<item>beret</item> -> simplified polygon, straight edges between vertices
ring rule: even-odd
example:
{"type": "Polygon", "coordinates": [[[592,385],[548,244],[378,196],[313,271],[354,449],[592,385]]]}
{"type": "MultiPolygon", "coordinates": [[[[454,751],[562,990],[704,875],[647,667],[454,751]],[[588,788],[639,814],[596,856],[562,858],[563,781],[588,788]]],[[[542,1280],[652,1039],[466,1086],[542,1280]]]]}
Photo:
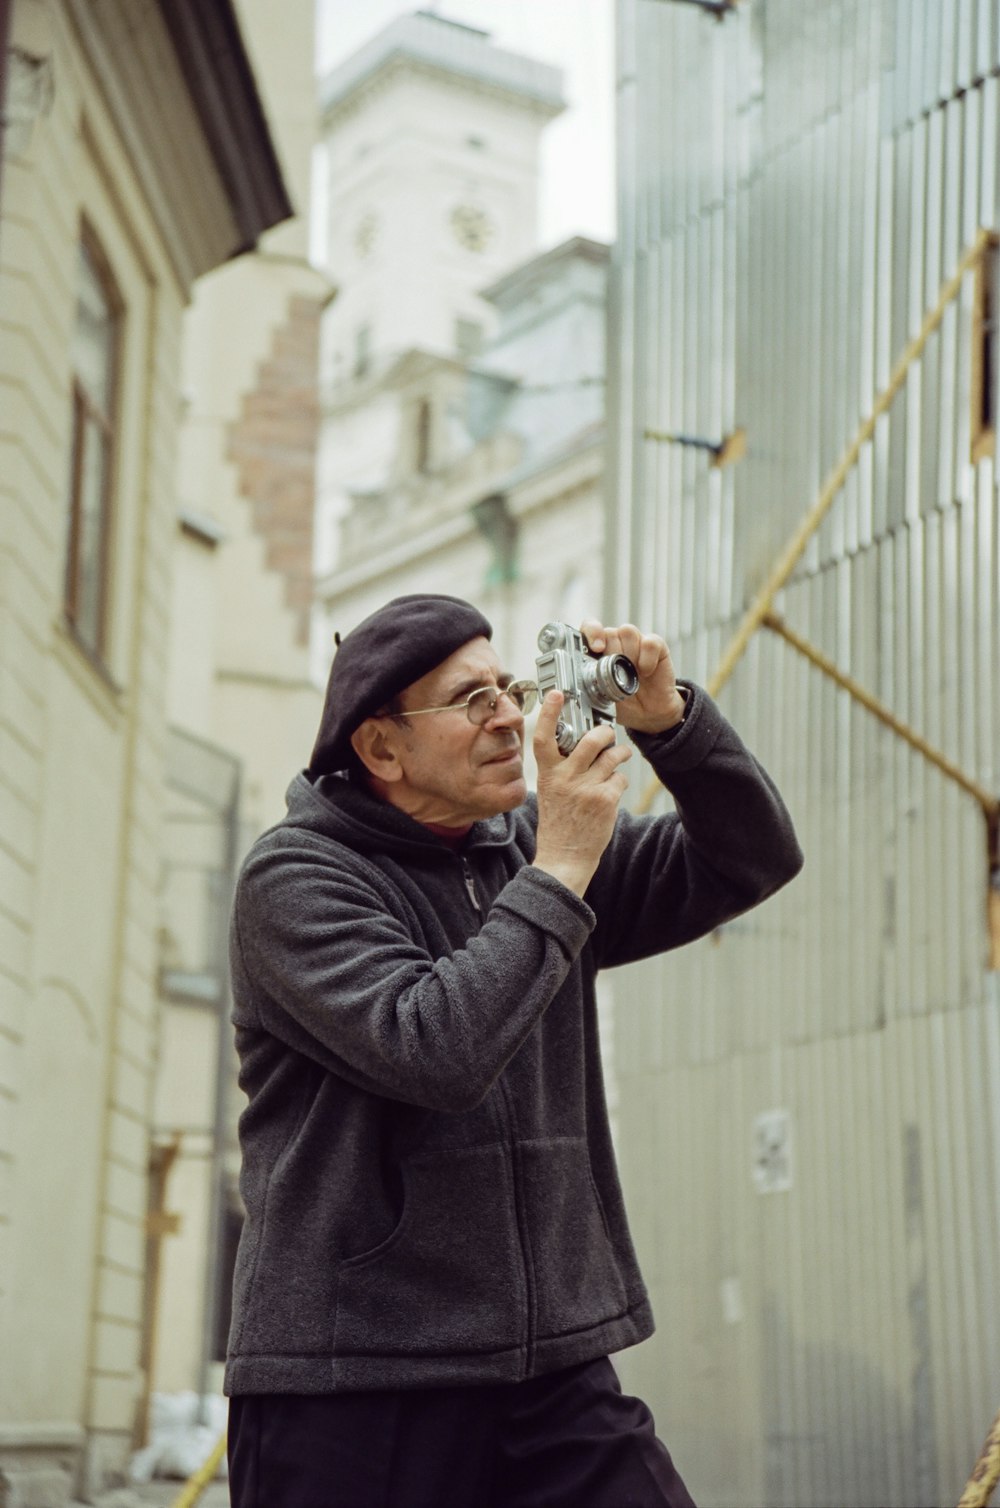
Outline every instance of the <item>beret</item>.
{"type": "Polygon", "coordinates": [[[492,626],[479,610],[461,599],[447,595],[413,594],[394,598],[363,621],[340,640],[329,676],[321,722],[308,770],[313,777],[347,768],[352,751],[350,737],[366,718],[378,712],[393,697],[444,661],[450,654],[475,637],[492,638],[492,626]]]}

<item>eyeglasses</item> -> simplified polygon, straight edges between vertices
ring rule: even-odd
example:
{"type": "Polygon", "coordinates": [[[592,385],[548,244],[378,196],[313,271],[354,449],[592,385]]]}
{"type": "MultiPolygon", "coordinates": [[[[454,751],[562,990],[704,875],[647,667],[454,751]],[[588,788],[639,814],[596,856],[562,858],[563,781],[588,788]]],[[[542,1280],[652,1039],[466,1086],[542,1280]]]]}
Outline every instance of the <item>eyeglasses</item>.
{"type": "Polygon", "coordinates": [[[386,715],[405,718],[447,711],[465,710],[470,723],[476,726],[484,726],[495,714],[501,697],[507,697],[520,714],[529,714],[536,704],[538,696],[538,686],[532,681],[516,681],[503,688],[491,685],[476,688],[464,701],[444,706],[413,710],[407,709],[404,713],[386,715]]]}

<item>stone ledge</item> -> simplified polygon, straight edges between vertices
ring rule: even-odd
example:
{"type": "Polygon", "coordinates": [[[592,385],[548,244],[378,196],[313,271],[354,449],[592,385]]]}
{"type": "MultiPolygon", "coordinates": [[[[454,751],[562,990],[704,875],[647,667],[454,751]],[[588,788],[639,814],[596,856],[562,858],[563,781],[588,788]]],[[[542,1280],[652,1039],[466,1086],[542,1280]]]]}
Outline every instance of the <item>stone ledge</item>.
{"type": "MultiPolygon", "coordinates": [[[[82,1426],[70,1422],[47,1421],[35,1423],[16,1423],[0,1422],[0,1451],[71,1450],[80,1450],[85,1442],[85,1432],[82,1426]]],[[[4,1463],[0,1458],[0,1470],[4,1463]]]]}
{"type": "Polygon", "coordinates": [[[0,1508],[68,1508],[72,1481],[70,1471],[49,1464],[23,1465],[0,1463],[0,1508]]]}

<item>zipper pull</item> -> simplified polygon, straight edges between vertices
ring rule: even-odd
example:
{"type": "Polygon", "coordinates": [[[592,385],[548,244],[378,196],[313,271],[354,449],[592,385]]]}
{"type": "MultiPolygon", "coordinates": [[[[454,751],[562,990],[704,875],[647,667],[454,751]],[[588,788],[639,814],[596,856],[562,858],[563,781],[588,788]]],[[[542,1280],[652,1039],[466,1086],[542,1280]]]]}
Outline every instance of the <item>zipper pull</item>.
{"type": "Polygon", "coordinates": [[[481,915],[481,906],[476,892],[473,872],[466,858],[462,856],[462,865],[464,882],[472,904],[477,913],[481,915]]]}

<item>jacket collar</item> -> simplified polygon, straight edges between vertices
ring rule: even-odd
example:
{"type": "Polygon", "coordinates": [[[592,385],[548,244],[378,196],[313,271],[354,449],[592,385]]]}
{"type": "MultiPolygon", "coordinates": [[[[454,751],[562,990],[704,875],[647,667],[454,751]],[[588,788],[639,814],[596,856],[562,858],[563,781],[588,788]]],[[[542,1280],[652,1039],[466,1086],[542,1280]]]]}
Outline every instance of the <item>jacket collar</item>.
{"type": "MultiPolygon", "coordinates": [[[[392,853],[400,857],[422,855],[449,855],[451,851],[446,843],[406,813],[374,796],[366,788],[342,775],[323,775],[314,782],[305,770],[294,778],[287,792],[288,812],[282,825],[299,827],[323,834],[361,853],[374,852],[392,853]]],[[[514,813],[502,813],[474,823],[463,845],[466,850],[506,847],[513,842],[515,830],[514,813]]]]}

